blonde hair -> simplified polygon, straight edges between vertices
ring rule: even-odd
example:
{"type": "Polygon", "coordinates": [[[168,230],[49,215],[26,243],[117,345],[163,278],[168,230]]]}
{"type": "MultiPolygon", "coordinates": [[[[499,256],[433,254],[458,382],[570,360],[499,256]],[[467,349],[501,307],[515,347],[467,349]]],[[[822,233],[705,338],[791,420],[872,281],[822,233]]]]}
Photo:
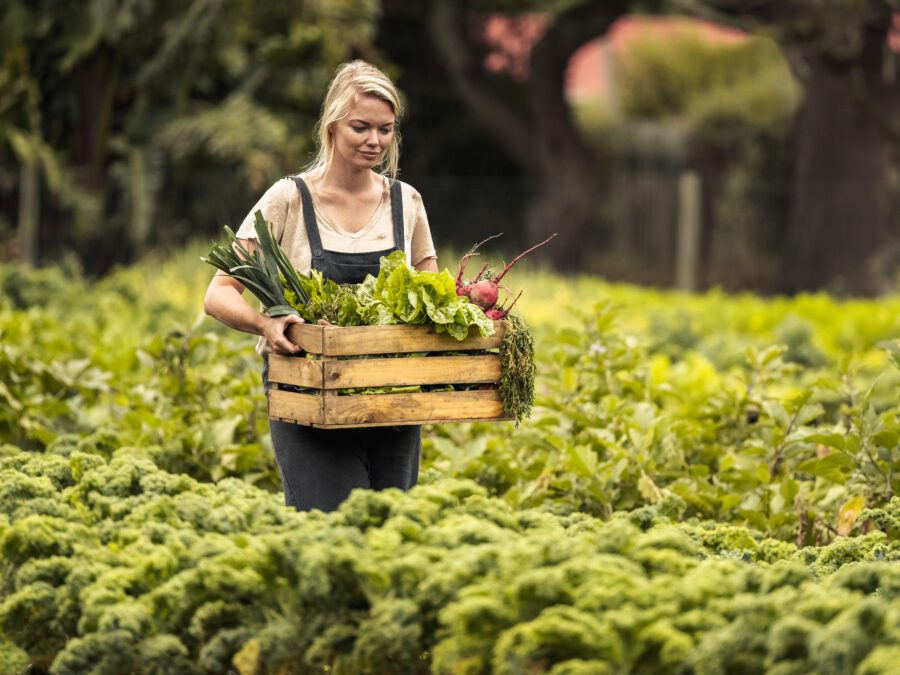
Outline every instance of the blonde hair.
{"type": "Polygon", "coordinates": [[[397,126],[403,112],[399,93],[393,83],[384,72],[363,60],[355,60],[340,65],[330,83],[323,103],[321,113],[315,127],[317,151],[313,162],[306,168],[310,171],[328,165],[331,160],[334,146],[332,137],[329,129],[332,124],[346,117],[360,95],[373,96],[390,104],[395,117],[394,131],[392,141],[383,158],[376,167],[382,175],[388,176],[391,181],[395,180],[398,172],[400,136],[397,126]]]}

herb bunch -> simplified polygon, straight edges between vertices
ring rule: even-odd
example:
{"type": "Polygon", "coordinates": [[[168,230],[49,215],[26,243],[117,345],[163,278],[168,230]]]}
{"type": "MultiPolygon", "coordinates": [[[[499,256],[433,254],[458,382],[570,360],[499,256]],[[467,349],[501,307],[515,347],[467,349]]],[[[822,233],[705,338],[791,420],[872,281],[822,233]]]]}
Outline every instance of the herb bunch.
{"type": "Polygon", "coordinates": [[[535,361],[534,356],[534,339],[525,321],[519,315],[511,314],[504,319],[506,330],[500,347],[501,375],[499,382],[499,391],[505,415],[515,418],[517,427],[521,421],[529,416],[534,400],[535,361]]]}

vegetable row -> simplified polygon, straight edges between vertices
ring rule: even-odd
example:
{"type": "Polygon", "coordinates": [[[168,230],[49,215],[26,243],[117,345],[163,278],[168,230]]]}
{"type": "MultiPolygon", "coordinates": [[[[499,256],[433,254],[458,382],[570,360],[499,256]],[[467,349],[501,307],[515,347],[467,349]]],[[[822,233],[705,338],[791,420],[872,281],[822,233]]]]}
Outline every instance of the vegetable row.
{"type": "Polygon", "coordinates": [[[32,662],[57,674],[92,672],[305,673],[328,667],[334,673],[719,673],[890,673],[900,647],[900,553],[894,529],[900,503],[867,515],[887,528],[820,548],[799,548],[740,527],[674,520],[685,506],[677,497],[603,521],[582,513],[546,508],[514,510],[470,481],[444,480],[403,492],[355,492],[336,514],[298,514],[280,506],[278,498],[235,479],[212,486],[160,470],[123,447],[111,460],[75,451],[68,455],[15,453],[8,447],[0,465],[0,551],[3,555],[0,652],[8,665],[32,662]]]}

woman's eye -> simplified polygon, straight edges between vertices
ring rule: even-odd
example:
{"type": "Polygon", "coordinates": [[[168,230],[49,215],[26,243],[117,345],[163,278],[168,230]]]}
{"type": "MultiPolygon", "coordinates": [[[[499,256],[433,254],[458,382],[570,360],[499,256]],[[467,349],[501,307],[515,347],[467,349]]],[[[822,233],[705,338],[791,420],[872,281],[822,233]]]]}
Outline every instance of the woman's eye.
{"type": "Polygon", "coordinates": [[[358,133],[365,131],[365,127],[352,127],[352,129],[358,133]]]}
{"type": "Polygon", "coordinates": [[[392,128],[382,128],[381,131],[381,133],[386,134],[390,134],[393,130],[392,128]]]}

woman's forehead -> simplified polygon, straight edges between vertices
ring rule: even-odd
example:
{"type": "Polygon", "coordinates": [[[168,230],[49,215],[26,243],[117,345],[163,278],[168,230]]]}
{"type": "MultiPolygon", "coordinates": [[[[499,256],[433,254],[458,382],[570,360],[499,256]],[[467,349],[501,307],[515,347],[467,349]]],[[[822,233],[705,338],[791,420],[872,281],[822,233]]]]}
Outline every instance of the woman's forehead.
{"type": "Polygon", "coordinates": [[[347,115],[348,119],[354,119],[367,122],[376,125],[392,124],[395,120],[395,115],[390,104],[382,99],[371,95],[362,94],[357,96],[347,115]]]}

